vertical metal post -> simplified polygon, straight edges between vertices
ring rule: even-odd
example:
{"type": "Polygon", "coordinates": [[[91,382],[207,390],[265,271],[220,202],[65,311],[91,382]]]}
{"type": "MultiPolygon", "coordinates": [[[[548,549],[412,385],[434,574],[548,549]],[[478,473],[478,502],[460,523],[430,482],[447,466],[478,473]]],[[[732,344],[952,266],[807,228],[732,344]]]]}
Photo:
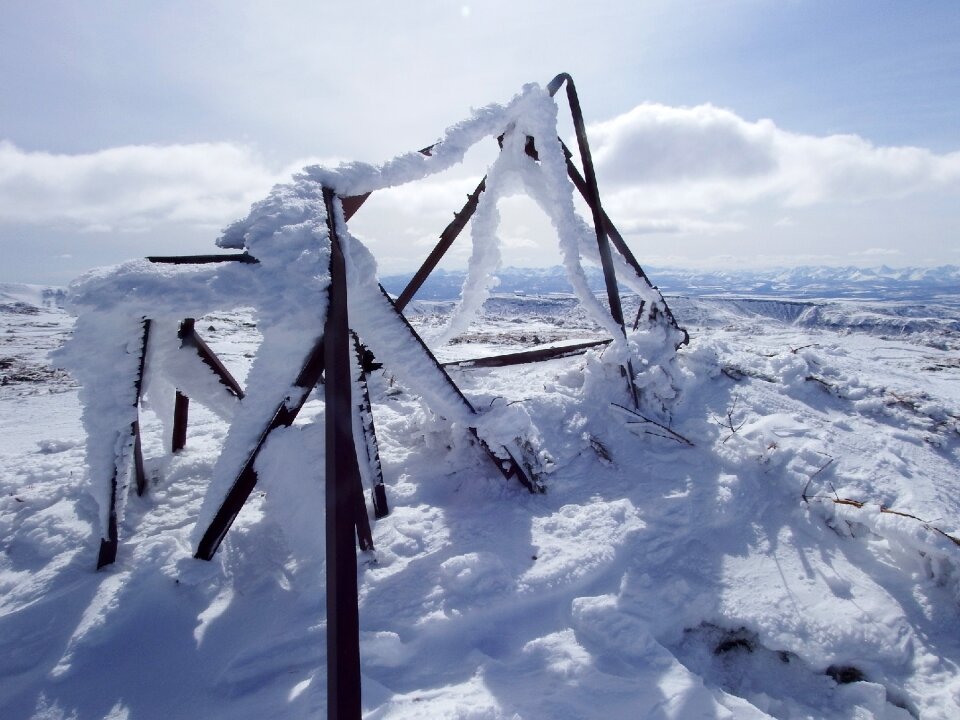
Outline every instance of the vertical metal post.
{"type": "Polygon", "coordinates": [[[361,687],[359,641],[359,622],[355,533],[356,512],[355,493],[362,489],[355,445],[353,439],[350,364],[350,337],[348,323],[345,261],[336,228],[334,191],[325,187],[323,191],[331,246],[329,303],[324,333],[326,456],[326,584],[327,610],[327,686],[328,720],[361,720],[361,687]]]}
{"type": "Polygon", "coordinates": [[[189,411],[189,397],[177,390],[175,396],[175,400],[172,435],[172,451],[175,453],[183,449],[186,443],[189,411]]]}
{"type": "Polygon", "coordinates": [[[116,559],[118,548],[118,523],[116,511],[118,476],[118,468],[115,463],[111,483],[110,504],[108,518],[107,538],[101,538],[97,562],[97,570],[107,565],[113,563],[116,559]]]}
{"type": "Polygon", "coordinates": [[[118,546],[118,520],[116,511],[119,477],[122,472],[121,464],[132,444],[133,456],[133,468],[138,495],[143,495],[147,488],[147,482],[143,458],[139,425],[139,403],[145,366],[145,361],[151,323],[147,317],[142,320],[142,332],[137,374],[134,380],[134,394],[133,405],[136,415],[130,426],[126,441],[115,459],[111,483],[110,506],[108,516],[107,538],[102,538],[98,554],[97,570],[116,561],[118,546]]]}
{"type": "Polygon", "coordinates": [[[139,422],[139,402],[142,389],[145,366],[147,347],[151,326],[151,321],[144,317],[138,370],[135,382],[135,392],[134,405],[136,417],[131,426],[131,431],[134,441],[134,470],[136,482],[137,494],[141,496],[147,491],[147,481],[142,450],[139,422]]]}
{"type": "MultiPolygon", "coordinates": [[[[176,391],[172,435],[172,451],[175,453],[184,448],[186,443],[189,411],[189,398],[178,389],[176,391]]],[[[178,332],[178,337],[181,341],[181,348],[191,343],[195,333],[195,318],[186,318],[181,322],[178,332]]]]}

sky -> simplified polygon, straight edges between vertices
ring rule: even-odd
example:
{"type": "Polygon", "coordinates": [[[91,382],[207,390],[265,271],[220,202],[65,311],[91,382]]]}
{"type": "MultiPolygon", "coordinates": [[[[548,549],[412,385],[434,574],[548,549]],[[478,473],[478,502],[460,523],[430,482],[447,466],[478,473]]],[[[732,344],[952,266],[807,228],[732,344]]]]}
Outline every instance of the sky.
{"type": "MultiPolygon", "coordinates": [[[[689,0],[451,2],[186,0],[76,2],[35,0],[0,5],[0,281],[64,285],[87,269],[149,254],[211,253],[220,230],[303,165],[356,160],[379,162],[429,144],[478,106],[507,102],[526,82],[546,83],[559,72],[570,72],[578,85],[605,208],[643,265],[705,269],[810,265],[921,266],[960,263],[960,2],[947,1],[689,0]]],[[[464,165],[430,181],[376,194],[350,224],[377,257],[383,275],[416,268],[497,152],[492,142],[471,152],[464,165]]],[[[549,265],[557,262],[556,239],[545,216],[525,197],[502,201],[501,236],[505,265],[549,265]]],[[[463,266],[470,252],[468,233],[452,249],[447,267],[463,266]]]]}

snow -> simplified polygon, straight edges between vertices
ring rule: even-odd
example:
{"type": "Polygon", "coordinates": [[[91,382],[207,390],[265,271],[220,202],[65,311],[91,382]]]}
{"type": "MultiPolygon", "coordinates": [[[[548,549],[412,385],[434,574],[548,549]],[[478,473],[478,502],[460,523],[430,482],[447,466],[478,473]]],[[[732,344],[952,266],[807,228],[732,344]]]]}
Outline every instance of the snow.
{"type": "MultiPolygon", "coordinates": [[[[557,107],[545,91],[538,95],[531,93],[529,107],[516,117],[502,140],[502,150],[487,174],[486,189],[480,197],[471,226],[473,248],[458,307],[447,326],[434,340],[441,345],[465,330],[496,284],[495,273],[499,268],[501,258],[496,230],[499,223],[497,204],[500,200],[522,190],[530,195],[550,219],[556,231],[567,278],[575,293],[597,323],[606,328],[617,343],[623,341],[623,332],[590,290],[588,280],[580,260],[582,247],[596,248],[595,236],[575,211],[571,184],[567,178],[566,161],[557,133],[557,107]],[[526,155],[526,137],[535,137],[539,163],[526,155]]],[[[597,251],[592,249],[591,259],[596,257],[597,251]]],[[[621,260],[621,271],[627,265],[621,260]]],[[[631,269],[626,275],[635,275],[631,269]]]]}
{"type": "MultiPolygon", "coordinates": [[[[849,301],[833,315],[850,326],[800,324],[788,309],[766,305],[761,323],[749,306],[690,300],[692,345],[678,353],[671,426],[696,446],[633,433],[607,405],[626,391],[595,354],[516,368],[451,370],[475,406],[520,410],[552,461],[547,494],[535,496],[503,480],[460,425],[442,421],[388,368],[370,377],[391,515],[374,523],[375,553],[362,555],[359,572],[365,717],[377,718],[695,718],[953,718],[960,709],[957,564],[958,506],[957,372],[952,351],[931,346],[924,331],[884,338],[862,330],[855,321],[865,306],[849,301]],[[841,685],[826,671],[854,667],[866,679],[841,685]],[[833,502],[839,496],[864,503],[863,507],[833,502]],[[878,511],[881,504],[919,519],[878,511]]],[[[323,460],[322,397],[309,400],[298,423],[270,437],[258,466],[262,480],[213,562],[194,560],[191,536],[228,429],[218,414],[193,405],[187,448],[169,457],[159,416],[142,411],[150,495],[128,502],[117,565],[96,573],[97,510],[89,495],[77,386],[50,375],[4,386],[0,530],[5,551],[0,562],[0,716],[15,718],[178,717],[185,711],[207,717],[313,717],[325,711],[322,472],[323,460]]],[[[552,299],[496,297],[467,333],[490,346],[501,333],[510,350],[522,345],[515,328],[538,326],[572,338],[598,337],[604,330],[552,299]]],[[[243,382],[264,327],[251,328],[252,311],[221,312],[197,320],[197,330],[243,382]]],[[[72,322],[58,307],[38,306],[38,315],[3,314],[17,353],[64,338],[72,322]]],[[[441,360],[477,352],[468,342],[437,349],[441,360]]],[[[415,326],[445,321],[420,302],[415,326]]],[[[959,337],[948,329],[939,342],[954,345],[959,337]]]]}

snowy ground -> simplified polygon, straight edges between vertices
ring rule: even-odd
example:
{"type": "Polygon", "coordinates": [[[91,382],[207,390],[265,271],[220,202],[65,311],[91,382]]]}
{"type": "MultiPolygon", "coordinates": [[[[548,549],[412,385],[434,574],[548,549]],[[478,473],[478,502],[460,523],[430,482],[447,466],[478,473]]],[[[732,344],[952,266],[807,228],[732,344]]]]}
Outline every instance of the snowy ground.
{"type": "MultiPolygon", "coordinates": [[[[545,496],[506,483],[461,429],[433,416],[386,372],[373,375],[371,387],[391,514],[374,525],[376,551],[361,557],[360,574],[364,716],[371,718],[569,719],[576,718],[960,718],[960,548],[949,536],[960,537],[960,296],[929,304],[676,298],[671,305],[694,339],[679,357],[671,429],[693,444],[651,434],[609,404],[628,402],[618,376],[606,375],[597,353],[516,368],[450,371],[475,405],[508,422],[511,412],[531,417],[548,470],[545,496]]],[[[315,718],[325,713],[322,477],[301,468],[323,468],[322,398],[309,401],[297,424],[271,438],[259,465],[262,481],[213,562],[194,561],[189,538],[227,426],[194,404],[187,448],[175,457],[164,456],[157,419],[144,411],[143,426],[151,493],[128,504],[117,564],[95,573],[97,510],[85,489],[85,463],[76,386],[43,359],[71,328],[54,295],[22,286],[3,286],[0,306],[0,719],[315,718]]],[[[483,321],[438,354],[449,360],[599,334],[568,297],[493,299],[483,321]]],[[[242,382],[259,338],[247,315],[205,317],[196,327],[242,382]]],[[[427,336],[447,305],[418,303],[417,323],[427,336]]]]}

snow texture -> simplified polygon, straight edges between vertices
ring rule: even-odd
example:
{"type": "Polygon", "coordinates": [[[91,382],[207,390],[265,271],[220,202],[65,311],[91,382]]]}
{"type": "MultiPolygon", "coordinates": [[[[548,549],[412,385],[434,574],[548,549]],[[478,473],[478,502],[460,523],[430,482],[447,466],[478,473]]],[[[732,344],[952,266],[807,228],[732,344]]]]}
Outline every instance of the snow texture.
{"type": "MultiPolygon", "coordinates": [[[[925,330],[881,338],[857,324],[865,304],[835,303],[830,325],[800,324],[789,300],[764,303],[680,302],[694,340],[673,359],[670,427],[694,442],[693,448],[629,425],[608,405],[626,400],[617,372],[592,354],[518,368],[452,371],[474,405],[501,411],[504,425],[531,422],[550,461],[547,495],[534,496],[504,480],[455,425],[427,412],[421,398],[386,372],[373,373],[370,383],[391,514],[374,524],[375,553],[363,556],[359,571],[364,716],[394,718],[952,718],[960,712],[958,617],[958,525],[958,330],[944,330],[933,347],[925,330]]],[[[198,406],[185,450],[171,458],[165,451],[160,417],[142,412],[150,496],[128,500],[117,565],[94,573],[99,514],[86,489],[88,460],[75,386],[48,379],[4,385],[3,412],[0,585],[0,716],[15,718],[163,718],[194,714],[213,718],[314,717],[325,712],[323,485],[315,469],[323,466],[322,400],[310,399],[298,424],[271,435],[258,465],[262,481],[213,562],[193,560],[191,536],[229,429],[222,417],[198,406]]],[[[477,340],[436,349],[441,361],[486,350],[500,337],[504,351],[523,348],[516,331],[576,339],[603,335],[574,298],[496,297],[466,333],[477,340]]],[[[257,309],[198,316],[197,328],[238,378],[246,378],[261,336],[251,326],[257,309]]],[[[37,306],[37,314],[3,313],[14,357],[68,334],[72,322],[57,307],[37,306]]],[[[421,302],[412,322],[421,329],[446,320],[421,302]]],[[[662,384],[655,358],[641,372],[662,384]]],[[[366,260],[350,243],[354,268],[366,260]]]]}

